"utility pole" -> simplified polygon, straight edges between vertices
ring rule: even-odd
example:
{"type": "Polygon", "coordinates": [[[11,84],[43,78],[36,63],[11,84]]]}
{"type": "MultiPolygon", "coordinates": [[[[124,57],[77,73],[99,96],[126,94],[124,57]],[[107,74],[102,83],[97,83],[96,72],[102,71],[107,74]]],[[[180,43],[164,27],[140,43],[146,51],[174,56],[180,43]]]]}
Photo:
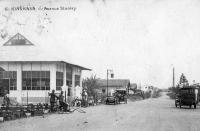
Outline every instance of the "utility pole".
{"type": "Polygon", "coordinates": [[[107,69],[107,98],[108,96],[108,82],[109,72],[110,74],[112,79],[114,77],[113,70],[107,69]]]}
{"type": "Polygon", "coordinates": [[[107,70],[107,98],[108,96],[108,68],[107,70]]]}
{"type": "Polygon", "coordinates": [[[175,87],[175,70],[173,66],[173,81],[172,86],[175,87]]]}

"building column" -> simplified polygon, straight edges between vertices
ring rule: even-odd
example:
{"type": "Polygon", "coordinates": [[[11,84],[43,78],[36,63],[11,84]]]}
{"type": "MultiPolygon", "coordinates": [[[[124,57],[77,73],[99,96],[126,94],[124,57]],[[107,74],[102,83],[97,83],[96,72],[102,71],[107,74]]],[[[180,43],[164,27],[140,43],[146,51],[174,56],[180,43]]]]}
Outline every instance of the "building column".
{"type": "Polygon", "coordinates": [[[66,84],[66,64],[63,64],[63,84],[62,88],[64,95],[63,93],[64,97],[64,101],[66,102],[67,101],[68,87],[66,84]]]}
{"type": "Polygon", "coordinates": [[[82,70],[80,70],[80,88],[79,86],[80,90],[80,94],[81,92],[80,96],[82,99],[82,90],[83,92],[82,82],[83,78],[82,80],[82,70]]]}
{"type": "Polygon", "coordinates": [[[17,93],[18,91],[17,95],[18,93],[17,98],[17,102],[22,103],[22,64],[20,63],[15,64],[17,65],[17,93]]]}
{"type": "Polygon", "coordinates": [[[72,97],[75,97],[75,70],[76,69],[72,68],[72,97]]]}
{"type": "Polygon", "coordinates": [[[63,86],[66,86],[66,64],[63,64],[63,86]]]}
{"type": "Polygon", "coordinates": [[[80,70],[80,87],[82,87],[82,79],[83,81],[82,76],[82,70],[80,70]]]}
{"type": "Polygon", "coordinates": [[[54,62],[52,65],[51,63],[50,70],[50,91],[53,90],[57,91],[56,90],[56,69],[57,71],[56,65],[54,62]]]}

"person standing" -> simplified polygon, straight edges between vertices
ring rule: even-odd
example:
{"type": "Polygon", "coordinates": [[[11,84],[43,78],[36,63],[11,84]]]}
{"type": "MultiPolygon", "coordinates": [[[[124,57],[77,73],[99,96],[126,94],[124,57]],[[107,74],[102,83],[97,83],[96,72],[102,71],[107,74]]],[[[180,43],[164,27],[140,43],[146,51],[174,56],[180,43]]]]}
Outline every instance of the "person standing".
{"type": "Polygon", "coordinates": [[[56,100],[55,90],[52,90],[52,93],[49,94],[50,98],[51,112],[54,112],[54,107],[56,100]]]}
{"type": "Polygon", "coordinates": [[[63,92],[62,90],[59,96],[59,106],[60,112],[64,107],[64,99],[63,92]]]}
{"type": "Polygon", "coordinates": [[[10,98],[9,100],[8,94],[5,94],[4,98],[3,99],[3,103],[6,108],[7,111],[9,108],[10,102],[10,98]]]}

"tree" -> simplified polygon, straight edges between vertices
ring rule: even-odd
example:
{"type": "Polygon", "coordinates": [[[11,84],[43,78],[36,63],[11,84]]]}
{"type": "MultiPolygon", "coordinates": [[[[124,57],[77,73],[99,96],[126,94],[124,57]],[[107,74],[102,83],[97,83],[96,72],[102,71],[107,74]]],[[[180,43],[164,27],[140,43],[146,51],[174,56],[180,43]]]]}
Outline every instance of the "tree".
{"type": "Polygon", "coordinates": [[[188,81],[183,73],[182,72],[179,82],[179,84],[184,86],[188,86],[189,85],[188,81]]]}
{"type": "Polygon", "coordinates": [[[90,96],[92,96],[95,100],[97,97],[97,91],[96,90],[98,87],[97,80],[99,79],[95,76],[97,75],[93,75],[89,78],[83,79],[83,85],[82,83],[83,87],[83,90],[86,90],[89,97],[90,96]]]}

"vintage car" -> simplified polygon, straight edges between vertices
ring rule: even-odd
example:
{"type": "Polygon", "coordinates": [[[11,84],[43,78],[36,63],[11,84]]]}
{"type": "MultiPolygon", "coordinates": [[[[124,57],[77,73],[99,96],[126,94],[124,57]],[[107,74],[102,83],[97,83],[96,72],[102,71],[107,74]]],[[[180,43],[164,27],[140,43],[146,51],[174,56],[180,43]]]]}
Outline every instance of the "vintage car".
{"type": "Polygon", "coordinates": [[[115,95],[118,99],[119,104],[121,102],[125,102],[123,103],[127,104],[127,91],[124,89],[118,89],[115,91],[115,95]]]}
{"type": "Polygon", "coordinates": [[[114,104],[114,105],[118,104],[118,98],[114,95],[112,96],[107,96],[105,100],[105,103],[108,104],[114,104]]]}
{"type": "Polygon", "coordinates": [[[195,109],[199,101],[199,92],[197,87],[187,86],[189,87],[184,87],[179,89],[178,93],[176,95],[175,104],[176,108],[178,105],[181,109],[182,106],[189,106],[191,109],[192,105],[193,105],[195,109]]]}

